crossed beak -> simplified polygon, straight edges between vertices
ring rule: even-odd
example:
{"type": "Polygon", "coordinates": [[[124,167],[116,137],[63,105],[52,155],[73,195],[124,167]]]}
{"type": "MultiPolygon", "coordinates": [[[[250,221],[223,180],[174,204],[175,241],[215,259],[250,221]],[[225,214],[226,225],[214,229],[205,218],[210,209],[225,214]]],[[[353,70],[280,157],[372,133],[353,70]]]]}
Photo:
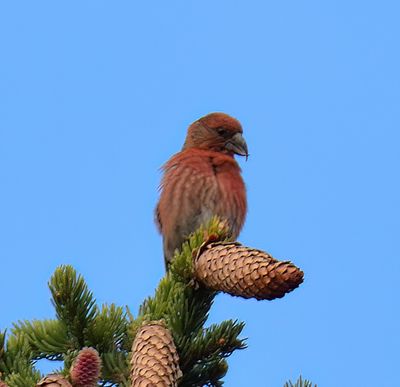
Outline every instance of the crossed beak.
{"type": "Polygon", "coordinates": [[[235,154],[242,156],[245,156],[247,161],[249,155],[248,152],[248,148],[245,140],[241,133],[237,133],[231,138],[230,138],[226,144],[226,149],[227,149],[235,154]]]}

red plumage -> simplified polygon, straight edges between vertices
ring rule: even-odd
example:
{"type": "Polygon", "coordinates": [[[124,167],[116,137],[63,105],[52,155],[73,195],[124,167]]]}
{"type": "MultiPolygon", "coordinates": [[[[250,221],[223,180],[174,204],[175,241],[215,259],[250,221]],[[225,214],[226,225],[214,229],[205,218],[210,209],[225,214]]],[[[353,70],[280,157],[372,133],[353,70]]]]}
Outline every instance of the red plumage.
{"type": "Polygon", "coordinates": [[[163,238],[164,253],[166,264],[171,262],[175,249],[179,248],[189,235],[216,215],[227,221],[233,239],[236,239],[244,223],[247,209],[246,192],[239,165],[234,158],[234,153],[248,157],[247,146],[242,136],[242,127],[237,120],[223,113],[212,113],[199,119],[189,126],[187,136],[182,151],[173,156],[163,167],[164,175],[160,186],[161,190],[160,198],[156,210],[156,221],[163,238]]]}

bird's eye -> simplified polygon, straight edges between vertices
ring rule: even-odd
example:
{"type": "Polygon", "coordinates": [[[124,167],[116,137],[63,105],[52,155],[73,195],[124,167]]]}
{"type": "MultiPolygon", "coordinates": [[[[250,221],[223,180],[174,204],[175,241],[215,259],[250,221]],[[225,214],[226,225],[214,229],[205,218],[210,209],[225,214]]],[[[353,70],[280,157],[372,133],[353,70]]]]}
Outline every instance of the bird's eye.
{"type": "Polygon", "coordinates": [[[217,132],[219,135],[224,136],[224,137],[228,135],[228,131],[224,128],[220,127],[221,128],[217,128],[217,132]]]}

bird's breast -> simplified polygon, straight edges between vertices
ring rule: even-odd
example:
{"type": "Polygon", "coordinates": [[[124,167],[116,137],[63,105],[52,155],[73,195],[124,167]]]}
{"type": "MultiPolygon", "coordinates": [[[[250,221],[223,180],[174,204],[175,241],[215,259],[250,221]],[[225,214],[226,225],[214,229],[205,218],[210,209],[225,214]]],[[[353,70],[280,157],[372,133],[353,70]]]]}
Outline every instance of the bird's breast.
{"type": "Polygon", "coordinates": [[[179,153],[164,166],[165,173],[162,184],[162,191],[158,208],[158,216],[163,232],[175,234],[180,233],[187,235],[194,231],[202,224],[206,224],[213,216],[217,216],[228,221],[233,237],[236,238],[242,228],[245,218],[247,206],[246,201],[246,192],[239,165],[231,156],[216,152],[191,149],[179,153]]]}
{"type": "Polygon", "coordinates": [[[230,225],[233,237],[236,238],[240,231],[244,223],[247,210],[247,202],[245,185],[241,175],[239,167],[235,160],[229,159],[228,156],[214,159],[210,168],[214,176],[217,191],[214,203],[213,213],[224,219],[226,219],[230,225]]]}

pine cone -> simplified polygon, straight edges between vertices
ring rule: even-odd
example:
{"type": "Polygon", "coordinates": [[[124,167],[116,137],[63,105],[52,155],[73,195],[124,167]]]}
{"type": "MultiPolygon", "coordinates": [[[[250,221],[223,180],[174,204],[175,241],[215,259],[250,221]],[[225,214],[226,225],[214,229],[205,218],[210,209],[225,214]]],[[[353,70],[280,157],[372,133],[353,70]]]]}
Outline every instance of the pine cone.
{"type": "Polygon", "coordinates": [[[162,321],[154,321],[142,325],[137,334],[132,346],[131,373],[131,379],[132,387],[176,387],[178,380],[182,375],[179,365],[179,359],[175,345],[171,334],[162,321]]]}
{"type": "Polygon", "coordinates": [[[245,298],[255,298],[259,300],[271,300],[282,297],[287,293],[298,287],[303,281],[303,272],[289,261],[278,261],[265,252],[243,246],[238,243],[224,243],[220,242],[203,246],[197,255],[194,262],[194,269],[197,280],[210,289],[225,292],[235,296],[239,296],[245,298]]]}
{"type": "Polygon", "coordinates": [[[101,367],[101,361],[100,357],[98,353],[95,349],[91,348],[83,348],[78,354],[72,365],[70,372],[71,381],[75,387],[91,387],[97,386],[97,383],[100,377],[101,367]]]}
{"type": "Polygon", "coordinates": [[[63,375],[59,374],[49,374],[40,380],[36,385],[36,387],[73,387],[70,383],[63,375]]]}

